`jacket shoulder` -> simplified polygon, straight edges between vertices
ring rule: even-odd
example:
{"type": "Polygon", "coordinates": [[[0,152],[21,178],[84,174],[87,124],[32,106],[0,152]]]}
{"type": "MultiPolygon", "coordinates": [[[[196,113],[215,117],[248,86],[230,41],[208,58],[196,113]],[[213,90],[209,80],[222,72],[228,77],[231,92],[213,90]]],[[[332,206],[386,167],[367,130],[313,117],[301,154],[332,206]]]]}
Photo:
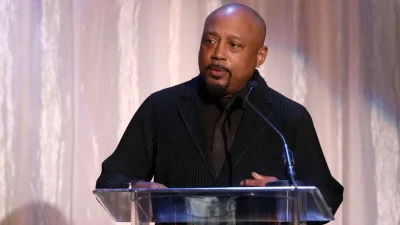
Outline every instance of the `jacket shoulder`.
{"type": "Polygon", "coordinates": [[[195,88],[193,79],[167,88],[152,93],[149,97],[148,97],[150,101],[157,101],[155,102],[164,101],[173,101],[180,98],[180,97],[196,93],[196,89],[195,88]]]}
{"type": "Polygon", "coordinates": [[[158,100],[169,99],[171,100],[175,98],[179,98],[186,90],[186,87],[182,84],[178,84],[180,85],[177,85],[160,90],[153,93],[148,97],[154,100],[158,100]]]}
{"type": "Polygon", "coordinates": [[[291,114],[303,115],[304,113],[308,113],[308,112],[305,106],[295,101],[275,90],[271,88],[270,87],[269,96],[269,97],[274,105],[276,107],[284,112],[287,112],[291,114]]]}

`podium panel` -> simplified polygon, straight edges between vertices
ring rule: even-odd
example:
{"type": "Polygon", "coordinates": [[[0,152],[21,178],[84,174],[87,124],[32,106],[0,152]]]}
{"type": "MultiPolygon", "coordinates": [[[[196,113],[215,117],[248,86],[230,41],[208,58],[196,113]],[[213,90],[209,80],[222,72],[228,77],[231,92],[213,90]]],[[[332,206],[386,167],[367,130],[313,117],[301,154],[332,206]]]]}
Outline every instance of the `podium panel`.
{"type": "Polygon", "coordinates": [[[228,188],[179,188],[157,189],[98,189],[94,190],[95,196],[102,205],[110,214],[116,222],[129,222],[137,221],[141,223],[147,223],[151,222],[160,223],[182,223],[211,224],[216,223],[233,224],[245,222],[284,222],[290,225],[293,220],[292,216],[294,212],[295,204],[298,203],[298,215],[301,221],[330,221],[334,219],[332,213],[326,204],[320,192],[316,187],[308,186],[299,186],[297,190],[292,187],[286,186],[284,187],[262,187],[250,188],[246,187],[228,188]]]}

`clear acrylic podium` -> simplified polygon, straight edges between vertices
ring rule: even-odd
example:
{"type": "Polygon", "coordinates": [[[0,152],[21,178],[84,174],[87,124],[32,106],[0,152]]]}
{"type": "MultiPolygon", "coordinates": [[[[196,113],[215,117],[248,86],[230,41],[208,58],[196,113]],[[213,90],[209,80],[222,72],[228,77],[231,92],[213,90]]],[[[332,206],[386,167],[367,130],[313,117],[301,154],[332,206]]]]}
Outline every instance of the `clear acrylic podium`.
{"type": "Polygon", "coordinates": [[[93,191],[97,199],[100,203],[116,222],[132,222],[132,224],[137,224],[153,222],[158,223],[165,223],[212,224],[237,224],[255,222],[264,222],[274,224],[274,222],[283,222],[286,224],[293,224],[292,212],[298,212],[299,217],[302,224],[312,221],[330,221],[334,219],[333,215],[323,198],[320,192],[316,187],[310,186],[299,186],[297,190],[298,207],[298,211],[292,211],[295,203],[294,187],[285,186],[281,187],[267,187],[249,188],[245,187],[229,188],[179,188],[157,189],[97,189],[93,191]]]}

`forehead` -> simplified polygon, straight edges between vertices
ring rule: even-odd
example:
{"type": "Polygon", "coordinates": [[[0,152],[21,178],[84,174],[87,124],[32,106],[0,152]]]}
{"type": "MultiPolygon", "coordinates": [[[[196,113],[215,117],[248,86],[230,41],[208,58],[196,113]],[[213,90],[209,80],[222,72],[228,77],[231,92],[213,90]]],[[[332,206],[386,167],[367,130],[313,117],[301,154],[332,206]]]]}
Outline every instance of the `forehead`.
{"type": "Polygon", "coordinates": [[[206,20],[204,28],[204,34],[211,33],[209,32],[216,33],[222,36],[233,36],[238,37],[241,39],[248,40],[250,41],[255,34],[257,30],[256,25],[253,18],[246,13],[225,11],[212,15],[206,20]]]}

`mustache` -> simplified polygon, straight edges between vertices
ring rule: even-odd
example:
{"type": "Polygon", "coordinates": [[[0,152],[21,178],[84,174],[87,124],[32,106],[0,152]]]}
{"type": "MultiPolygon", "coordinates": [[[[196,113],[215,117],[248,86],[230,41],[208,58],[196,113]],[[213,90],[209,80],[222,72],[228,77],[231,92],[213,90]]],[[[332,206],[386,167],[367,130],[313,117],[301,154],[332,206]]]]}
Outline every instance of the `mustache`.
{"type": "Polygon", "coordinates": [[[221,65],[215,64],[210,64],[208,65],[207,65],[206,69],[211,69],[219,71],[225,71],[229,73],[230,75],[231,73],[231,71],[227,68],[221,65]]]}

